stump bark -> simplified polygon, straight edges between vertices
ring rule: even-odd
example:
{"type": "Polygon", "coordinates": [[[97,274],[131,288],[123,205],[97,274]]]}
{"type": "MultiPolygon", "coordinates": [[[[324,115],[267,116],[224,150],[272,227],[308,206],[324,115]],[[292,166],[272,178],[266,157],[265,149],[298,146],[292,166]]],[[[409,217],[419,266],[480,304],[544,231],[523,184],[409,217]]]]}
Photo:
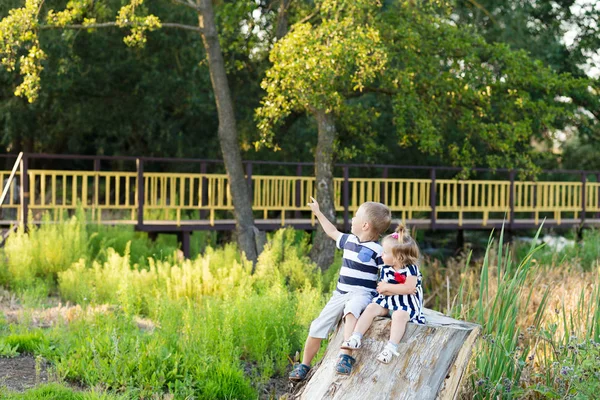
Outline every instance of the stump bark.
{"type": "Polygon", "coordinates": [[[332,337],[323,359],[310,372],[304,383],[297,388],[291,398],[308,400],[327,399],[361,400],[390,399],[437,399],[444,400],[457,398],[459,387],[470,358],[472,349],[481,330],[480,325],[456,320],[434,311],[426,309],[424,313],[427,320],[427,325],[408,324],[405,334],[399,346],[400,357],[395,357],[390,364],[382,364],[376,360],[377,355],[382,351],[389,338],[391,318],[376,318],[372,325],[363,338],[362,347],[354,352],[356,363],[351,374],[347,376],[335,374],[335,367],[343,337],[343,329],[341,324],[332,337]]]}

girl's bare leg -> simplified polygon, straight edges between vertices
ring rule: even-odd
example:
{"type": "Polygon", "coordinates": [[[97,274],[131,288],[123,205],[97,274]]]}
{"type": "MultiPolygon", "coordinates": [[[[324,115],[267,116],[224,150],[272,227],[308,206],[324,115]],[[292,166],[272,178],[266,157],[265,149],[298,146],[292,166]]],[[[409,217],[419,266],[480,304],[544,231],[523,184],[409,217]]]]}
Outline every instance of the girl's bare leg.
{"type": "Polygon", "coordinates": [[[398,345],[403,336],[406,328],[406,326],[410,319],[409,313],[403,310],[396,310],[392,315],[392,324],[390,334],[390,342],[398,345]]]}
{"type": "Polygon", "coordinates": [[[375,303],[370,303],[367,307],[358,320],[354,329],[354,331],[363,334],[366,332],[372,323],[374,318],[378,316],[384,316],[388,314],[389,310],[375,303]]]}

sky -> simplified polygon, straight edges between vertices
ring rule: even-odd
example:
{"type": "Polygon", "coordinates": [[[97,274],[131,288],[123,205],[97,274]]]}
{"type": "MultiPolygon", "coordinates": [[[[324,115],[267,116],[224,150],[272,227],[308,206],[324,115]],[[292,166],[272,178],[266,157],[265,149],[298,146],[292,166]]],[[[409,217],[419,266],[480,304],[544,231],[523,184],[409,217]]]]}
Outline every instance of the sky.
{"type": "MultiPolygon", "coordinates": [[[[589,76],[596,78],[600,78],[600,53],[598,52],[586,54],[588,61],[583,67],[583,68],[589,76]]],[[[585,11],[594,8],[599,11],[600,7],[600,1],[596,0],[577,0],[571,8],[572,13],[577,16],[581,16],[583,18],[585,11]]],[[[569,47],[573,46],[577,37],[580,33],[580,28],[576,26],[572,26],[570,27],[566,27],[566,32],[564,39],[565,44],[569,47]]],[[[583,21],[583,23],[596,31],[598,28],[598,21],[591,20],[583,21]]]]}

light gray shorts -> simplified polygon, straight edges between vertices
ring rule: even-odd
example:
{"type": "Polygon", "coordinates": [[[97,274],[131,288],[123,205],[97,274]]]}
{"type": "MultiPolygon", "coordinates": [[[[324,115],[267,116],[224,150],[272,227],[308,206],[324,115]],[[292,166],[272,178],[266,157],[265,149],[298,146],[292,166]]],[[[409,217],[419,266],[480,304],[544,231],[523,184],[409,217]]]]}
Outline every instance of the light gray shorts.
{"type": "Polygon", "coordinates": [[[333,330],[341,318],[351,313],[357,318],[371,302],[373,297],[370,293],[362,292],[351,292],[344,294],[334,291],[332,296],[317,318],[311,324],[309,332],[309,336],[315,338],[326,339],[331,331],[333,330]]]}

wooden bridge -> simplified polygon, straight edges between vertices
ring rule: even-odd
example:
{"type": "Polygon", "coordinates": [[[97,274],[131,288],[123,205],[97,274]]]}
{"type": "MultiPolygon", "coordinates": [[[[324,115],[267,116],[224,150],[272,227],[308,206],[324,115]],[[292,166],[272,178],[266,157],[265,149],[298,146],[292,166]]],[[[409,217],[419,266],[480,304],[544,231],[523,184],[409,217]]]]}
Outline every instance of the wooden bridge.
{"type": "MultiPolygon", "coordinates": [[[[9,167],[0,172],[0,189],[7,189],[0,219],[2,225],[41,223],[43,214],[48,211],[57,220],[73,213],[79,208],[85,211],[90,221],[105,224],[131,224],[139,231],[180,233],[186,236],[197,230],[232,230],[235,226],[228,180],[221,161],[213,160],[23,154],[14,170],[14,178],[11,184],[9,167]],[[175,164],[186,171],[167,172],[175,164]]],[[[600,171],[544,171],[545,180],[518,180],[516,171],[476,169],[473,174],[485,177],[463,180],[454,178],[460,170],[456,168],[342,164],[335,167],[339,174],[335,179],[335,206],[339,216],[338,224],[348,230],[352,214],[363,201],[377,201],[389,205],[396,221],[402,221],[413,227],[428,229],[488,229],[506,224],[509,229],[534,228],[545,218],[545,226],[600,226],[600,171]]],[[[316,222],[307,205],[309,198],[315,194],[313,163],[298,163],[245,161],[247,181],[251,189],[257,227],[269,231],[286,225],[302,229],[314,229],[316,222]],[[286,168],[288,173],[277,173],[286,168]]],[[[6,165],[14,165],[17,155],[3,155],[6,165]]]]}

